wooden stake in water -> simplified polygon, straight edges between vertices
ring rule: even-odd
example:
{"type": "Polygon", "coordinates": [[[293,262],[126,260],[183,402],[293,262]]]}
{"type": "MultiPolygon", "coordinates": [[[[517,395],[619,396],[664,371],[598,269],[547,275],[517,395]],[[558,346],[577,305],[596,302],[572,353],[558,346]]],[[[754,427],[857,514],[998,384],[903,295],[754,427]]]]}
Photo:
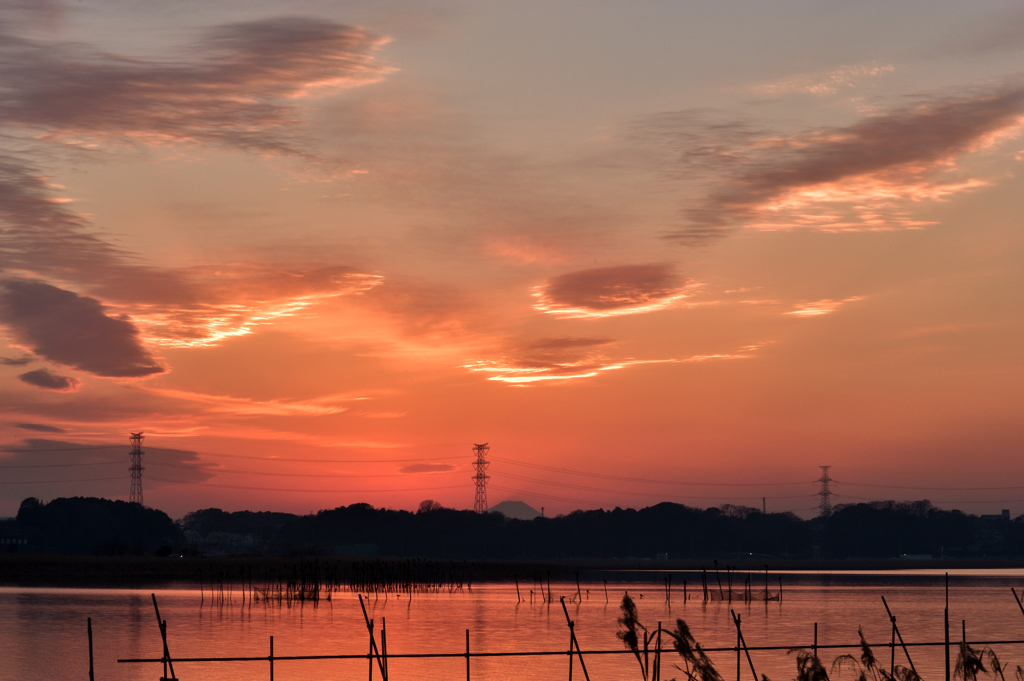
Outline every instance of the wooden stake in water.
{"type": "Polygon", "coordinates": [[[515,578],[515,580],[517,596],[517,602],[521,602],[520,589],[519,591],[518,577],[516,573],[515,578]]]}
{"type": "Polygon", "coordinates": [[[469,629],[466,629],[466,654],[465,652],[466,660],[466,677],[467,681],[470,681],[470,646],[469,635],[470,637],[469,629]]]}
{"type": "Polygon", "coordinates": [[[270,681],[273,681],[274,677],[274,638],[272,634],[270,637],[270,651],[268,659],[269,661],[270,677],[270,681]]]}
{"type": "Polygon", "coordinates": [[[662,623],[660,620],[658,624],[655,654],[655,664],[653,677],[653,681],[660,681],[660,664],[661,642],[662,623]]]}
{"type": "Polygon", "coordinates": [[[949,627],[949,617],[948,598],[949,594],[948,583],[948,571],[945,575],[945,599],[944,622],[944,635],[945,667],[945,681],[950,681],[950,650],[949,627]]]}
{"type": "Polygon", "coordinates": [[[89,653],[89,677],[90,681],[94,681],[94,667],[93,644],[93,640],[91,622],[91,616],[87,620],[88,643],[89,653]]]}

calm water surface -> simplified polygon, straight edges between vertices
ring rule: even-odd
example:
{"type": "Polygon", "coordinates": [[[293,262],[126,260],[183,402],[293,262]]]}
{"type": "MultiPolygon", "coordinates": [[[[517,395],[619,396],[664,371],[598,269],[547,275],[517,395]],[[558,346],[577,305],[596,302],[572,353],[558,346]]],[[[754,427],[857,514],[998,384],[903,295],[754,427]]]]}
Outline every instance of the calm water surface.
{"type": "MultiPolygon", "coordinates": [[[[620,649],[616,634],[619,600],[626,589],[637,600],[641,621],[653,629],[660,620],[670,629],[676,618],[684,618],[703,647],[734,646],[736,635],[729,609],[740,614],[747,645],[811,645],[816,622],[819,643],[857,643],[857,627],[862,627],[870,643],[888,643],[892,631],[880,596],[886,597],[906,642],[943,640],[944,579],[941,572],[914,571],[889,574],[870,573],[784,574],[781,603],[700,602],[699,575],[674,573],[672,599],[667,603],[662,582],[609,581],[607,604],[601,577],[582,583],[583,598],[567,605],[583,650],[620,649]],[[689,582],[690,601],[682,601],[682,578],[689,582]]],[[[162,647],[149,590],[0,588],[0,680],[88,679],[86,617],[93,618],[96,681],[160,678],[160,664],[117,664],[117,658],[160,657],[162,647]]],[[[377,625],[386,618],[389,653],[465,652],[465,629],[469,629],[472,651],[567,650],[569,633],[557,596],[576,597],[576,583],[552,584],[554,604],[529,603],[529,584],[520,585],[526,601],[517,605],[515,584],[479,585],[470,592],[369,598],[368,608],[377,625]]],[[[226,606],[200,605],[200,591],[183,588],[156,590],[163,618],[167,620],[171,656],[267,656],[270,636],[275,636],[275,655],[365,654],[369,642],[356,594],[341,594],[317,607],[242,605],[239,597],[226,606]]],[[[1024,618],[1009,589],[1024,585],[1023,571],[951,571],[949,600],[952,640],[958,641],[965,620],[968,641],[1024,639],[1024,618]]],[[[473,659],[471,678],[493,680],[567,679],[569,661],[565,657],[473,659]]],[[[277,661],[275,680],[367,679],[367,661],[277,661]]],[[[264,662],[176,663],[177,678],[234,681],[269,678],[269,664],[264,662]]],[[[437,680],[466,678],[465,660],[391,660],[389,664],[391,679],[437,680]]],[[[626,655],[588,655],[586,662],[591,679],[641,679],[636,660],[626,655]]],[[[780,681],[794,678],[795,659],[785,652],[753,652],[756,672],[780,681]]],[[[926,681],[944,678],[943,649],[910,648],[915,665],[926,681]]],[[[1024,643],[994,646],[1005,667],[1024,666],[1024,643]]],[[[737,678],[735,653],[716,653],[711,656],[727,681],[737,678]]],[[[662,679],[683,676],[670,666],[675,654],[664,657],[662,679]]],[[[889,650],[878,645],[874,653],[888,665],[889,650]]],[[[824,651],[821,658],[828,664],[841,652],[824,651]]],[[[744,658],[741,681],[752,679],[744,658]]],[[[583,679],[577,664],[573,678],[583,679]]],[[[849,671],[838,678],[855,679],[849,671]]],[[[906,663],[900,651],[896,663],[906,663]]]]}

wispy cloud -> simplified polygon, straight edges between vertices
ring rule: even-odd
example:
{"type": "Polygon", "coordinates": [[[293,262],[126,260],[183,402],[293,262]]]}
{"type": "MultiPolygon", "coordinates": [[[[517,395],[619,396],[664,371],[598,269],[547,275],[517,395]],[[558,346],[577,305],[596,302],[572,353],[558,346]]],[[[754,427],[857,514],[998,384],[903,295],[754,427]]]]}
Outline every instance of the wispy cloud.
{"type": "Polygon", "coordinates": [[[348,403],[363,399],[346,395],[332,395],[306,400],[258,400],[169,389],[149,388],[146,391],[156,395],[207,405],[208,412],[247,416],[321,416],[341,413],[348,410],[348,403]]]}
{"type": "MultiPolygon", "coordinates": [[[[591,344],[580,343],[563,346],[557,351],[537,352],[534,346],[529,346],[515,354],[511,353],[496,359],[477,360],[463,365],[469,371],[489,374],[488,380],[520,385],[541,382],[561,382],[596,377],[602,373],[646,364],[676,364],[750,358],[760,348],[761,344],[746,346],[732,353],[694,355],[686,358],[653,359],[613,358],[596,348],[610,344],[606,339],[594,339],[591,344]]],[[[583,339],[570,339],[578,342],[583,339]]]]}
{"type": "Polygon", "coordinates": [[[198,40],[163,59],[111,54],[78,43],[34,41],[6,31],[0,38],[0,79],[4,84],[4,96],[0,104],[0,121],[46,132],[47,138],[73,143],[116,140],[153,144],[208,143],[261,152],[295,154],[301,151],[294,130],[301,116],[300,100],[325,90],[361,85],[379,80],[387,70],[373,55],[384,39],[364,30],[323,20],[284,18],[219,26],[205,32],[198,40]]]}
{"type": "Polygon", "coordinates": [[[770,133],[739,123],[709,123],[696,113],[665,114],[649,120],[642,130],[674,151],[666,167],[671,175],[681,179],[696,174],[707,178],[705,198],[694,200],[683,212],[687,225],[666,236],[677,241],[699,243],[739,228],[769,230],[801,228],[832,231],[858,231],[920,228],[928,224],[913,214],[914,206],[926,201],[940,201],[987,184],[992,180],[978,171],[968,172],[964,162],[969,155],[996,147],[1001,142],[1018,135],[1024,125],[1024,87],[1017,85],[958,96],[921,98],[921,103],[870,115],[847,127],[815,128],[791,134],[770,133]]]}
{"type": "Polygon", "coordinates": [[[895,67],[890,64],[869,63],[866,64],[843,66],[824,73],[800,74],[774,82],[757,85],[753,89],[755,94],[772,97],[787,94],[798,93],[819,96],[830,96],[852,89],[864,79],[878,77],[895,71],[895,67]]]}
{"type": "Polygon", "coordinates": [[[450,464],[441,464],[424,463],[420,464],[413,464],[401,467],[399,472],[408,474],[421,473],[427,473],[448,472],[456,470],[456,467],[450,464]]]}
{"type": "Polygon", "coordinates": [[[7,366],[24,366],[32,362],[32,357],[28,355],[25,355],[19,358],[14,358],[0,357],[0,365],[7,366]]]}
{"type": "Polygon", "coordinates": [[[825,299],[801,304],[793,310],[783,313],[785,314],[800,317],[811,317],[820,316],[833,313],[846,303],[863,300],[863,296],[855,296],[840,300],[825,299]]]}
{"type": "Polygon", "coordinates": [[[591,318],[643,313],[667,308],[686,297],[684,290],[688,281],[676,274],[672,266],[659,264],[647,264],[599,268],[577,271],[551,278],[543,285],[534,288],[535,308],[548,314],[566,318],[591,318]]]}
{"type": "Polygon", "coordinates": [[[17,428],[27,430],[40,432],[59,433],[66,432],[65,429],[59,427],[42,424],[28,423],[15,424],[17,428]]]}

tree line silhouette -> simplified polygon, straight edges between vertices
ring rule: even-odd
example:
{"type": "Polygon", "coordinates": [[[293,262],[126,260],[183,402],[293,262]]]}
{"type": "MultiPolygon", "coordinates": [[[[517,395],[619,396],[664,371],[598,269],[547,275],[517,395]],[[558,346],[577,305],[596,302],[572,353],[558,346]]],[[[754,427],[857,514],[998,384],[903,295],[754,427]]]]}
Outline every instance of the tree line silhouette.
{"type": "Polygon", "coordinates": [[[837,507],[831,516],[804,520],[791,513],[767,513],[740,505],[701,509],[673,503],[663,503],[640,509],[587,510],[549,518],[513,520],[496,513],[484,514],[424,505],[417,512],[383,509],[359,503],[307,515],[250,511],[228,512],[213,508],[196,511],[175,522],[161,511],[125,502],[86,497],[59,498],[44,504],[33,497],[23,501],[16,520],[0,523],[0,533],[15,531],[30,538],[31,552],[87,555],[201,553],[193,541],[197,538],[247,536],[247,542],[227,552],[272,555],[363,555],[370,549],[378,557],[418,557],[448,560],[548,560],[649,558],[694,559],[728,556],[837,559],[892,558],[907,555],[958,558],[1016,558],[1024,545],[1024,516],[991,518],[938,509],[927,501],[862,503],[837,507]]]}

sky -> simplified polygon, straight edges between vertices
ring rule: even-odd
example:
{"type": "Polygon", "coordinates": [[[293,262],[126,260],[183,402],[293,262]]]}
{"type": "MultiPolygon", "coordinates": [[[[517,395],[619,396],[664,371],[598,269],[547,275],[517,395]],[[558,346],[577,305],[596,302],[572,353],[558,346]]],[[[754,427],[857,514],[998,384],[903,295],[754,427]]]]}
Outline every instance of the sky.
{"type": "Polygon", "coordinates": [[[734,504],[814,516],[822,465],[830,465],[832,503],[920,499],[973,513],[1024,512],[1024,38],[1024,10],[1017,2],[740,2],[238,1],[0,0],[0,516],[14,516],[22,499],[81,495],[128,499],[129,433],[144,432],[144,502],[177,517],[207,507],[307,513],[354,503],[413,510],[426,498],[456,509],[474,507],[473,444],[489,443],[488,502],[520,499],[548,514],[674,502],[703,507],[734,504]]]}

